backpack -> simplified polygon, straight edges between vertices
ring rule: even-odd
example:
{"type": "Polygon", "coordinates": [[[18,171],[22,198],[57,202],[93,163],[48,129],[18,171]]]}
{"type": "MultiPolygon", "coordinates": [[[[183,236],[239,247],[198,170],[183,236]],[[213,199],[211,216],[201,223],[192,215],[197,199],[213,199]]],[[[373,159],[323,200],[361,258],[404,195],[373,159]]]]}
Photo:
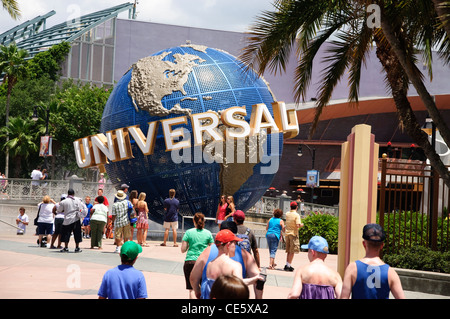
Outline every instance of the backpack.
{"type": "Polygon", "coordinates": [[[237,242],[237,243],[241,248],[251,253],[251,248],[249,236],[250,230],[248,227],[246,231],[244,234],[236,234],[237,237],[244,240],[237,242]]]}

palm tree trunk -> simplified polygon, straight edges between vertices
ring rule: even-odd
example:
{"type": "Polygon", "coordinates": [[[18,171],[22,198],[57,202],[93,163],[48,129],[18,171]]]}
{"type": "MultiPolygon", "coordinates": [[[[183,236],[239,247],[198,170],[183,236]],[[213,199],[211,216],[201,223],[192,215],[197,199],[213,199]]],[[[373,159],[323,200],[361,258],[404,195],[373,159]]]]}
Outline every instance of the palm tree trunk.
{"type": "Polygon", "coordinates": [[[381,26],[384,35],[388,41],[391,47],[391,51],[396,55],[405,72],[421,98],[427,109],[429,114],[440,133],[446,144],[450,146],[450,130],[440,113],[432,97],[425,86],[417,69],[406,57],[405,53],[389,22],[384,14],[381,14],[381,26]]]}
{"type": "Polygon", "coordinates": [[[379,36],[375,36],[375,41],[377,46],[376,53],[378,58],[386,72],[387,79],[391,89],[393,98],[397,109],[397,113],[402,124],[405,128],[409,136],[416,142],[418,146],[422,148],[425,154],[433,167],[439,174],[447,186],[450,187],[450,176],[449,172],[432,146],[428,139],[428,135],[422,131],[421,127],[418,123],[407,96],[408,81],[405,75],[405,72],[399,60],[392,50],[387,46],[385,42],[383,43],[379,36]]]}
{"type": "MultiPolygon", "coordinates": [[[[9,88],[8,89],[7,99],[6,106],[6,126],[8,126],[9,122],[9,116],[10,102],[10,98],[11,94],[9,88]]],[[[5,158],[5,175],[8,179],[9,175],[9,149],[10,148],[6,147],[5,158]]],[[[9,133],[7,133],[6,136],[6,143],[8,143],[9,139],[9,133]]]]}

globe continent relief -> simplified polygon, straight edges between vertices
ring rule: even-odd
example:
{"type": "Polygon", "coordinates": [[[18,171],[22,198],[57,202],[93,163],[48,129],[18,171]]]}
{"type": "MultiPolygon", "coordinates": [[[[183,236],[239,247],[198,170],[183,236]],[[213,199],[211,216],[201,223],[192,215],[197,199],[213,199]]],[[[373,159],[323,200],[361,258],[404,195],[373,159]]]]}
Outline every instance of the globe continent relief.
{"type": "MultiPolygon", "coordinates": [[[[161,124],[158,123],[153,153],[145,156],[134,139],[130,139],[133,158],[115,162],[109,162],[105,167],[111,182],[118,188],[123,182],[130,186],[129,190],[135,190],[146,193],[149,210],[149,219],[162,224],[164,215],[163,202],[171,188],[176,189],[176,197],[180,202],[180,214],[190,216],[200,211],[207,217],[215,217],[220,194],[233,195],[237,209],[245,211],[252,207],[261,197],[270,185],[277,171],[270,169],[264,172],[264,168],[279,162],[282,152],[283,138],[282,134],[261,134],[259,142],[246,138],[245,146],[234,144],[234,153],[243,153],[240,159],[230,159],[228,152],[224,155],[213,148],[207,151],[208,143],[202,146],[194,146],[192,128],[189,115],[211,111],[219,113],[232,107],[245,107],[246,113],[245,120],[249,123],[253,105],[262,103],[266,105],[273,117],[273,112],[271,104],[274,100],[273,94],[265,81],[233,56],[221,50],[198,45],[183,45],[158,52],[135,63],[119,81],[112,92],[103,112],[100,131],[103,133],[123,127],[138,126],[145,136],[149,128],[149,123],[186,116],[188,122],[172,127],[172,131],[181,127],[186,133],[178,142],[191,138],[191,147],[180,150],[168,151],[161,124]],[[264,144],[265,161],[257,153],[262,149],[264,144]]],[[[218,131],[224,134],[223,127],[219,124],[218,131]]],[[[208,141],[208,136],[204,133],[204,139],[208,141]]]]}

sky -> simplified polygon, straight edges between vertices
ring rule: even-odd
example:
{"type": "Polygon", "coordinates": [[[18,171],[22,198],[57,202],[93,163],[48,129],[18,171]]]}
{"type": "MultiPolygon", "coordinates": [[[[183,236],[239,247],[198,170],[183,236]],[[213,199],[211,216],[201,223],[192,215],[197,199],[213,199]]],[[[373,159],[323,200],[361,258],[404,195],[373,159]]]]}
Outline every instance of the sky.
{"type": "MultiPolygon", "coordinates": [[[[139,0],[137,7],[137,20],[159,23],[213,29],[230,31],[243,32],[247,31],[249,26],[255,21],[255,17],[265,10],[272,10],[274,0],[139,0]]],[[[47,28],[51,26],[86,14],[105,9],[128,2],[133,2],[133,0],[30,0],[17,0],[21,11],[21,18],[17,21],[11,18],[4,9],[0,8],[0,34],[26,21],[55,10],[56,14],[47,20],[47,28]]],[[[128,12],[121,13],[118,18],[128,18],[128,12]]]]}

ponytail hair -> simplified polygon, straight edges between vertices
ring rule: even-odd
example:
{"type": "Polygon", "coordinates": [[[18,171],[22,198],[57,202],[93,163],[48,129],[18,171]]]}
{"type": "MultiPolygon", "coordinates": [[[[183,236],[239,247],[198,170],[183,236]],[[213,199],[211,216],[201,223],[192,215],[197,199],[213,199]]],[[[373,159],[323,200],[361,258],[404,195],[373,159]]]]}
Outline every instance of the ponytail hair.
{"type": "Polygon", "coordinates": [[[196,228],[200,230],[204,228],[205,222],[205,218],[204,214],[197,212],[194,216],[194,221],[196,225],[196,228]]]}

